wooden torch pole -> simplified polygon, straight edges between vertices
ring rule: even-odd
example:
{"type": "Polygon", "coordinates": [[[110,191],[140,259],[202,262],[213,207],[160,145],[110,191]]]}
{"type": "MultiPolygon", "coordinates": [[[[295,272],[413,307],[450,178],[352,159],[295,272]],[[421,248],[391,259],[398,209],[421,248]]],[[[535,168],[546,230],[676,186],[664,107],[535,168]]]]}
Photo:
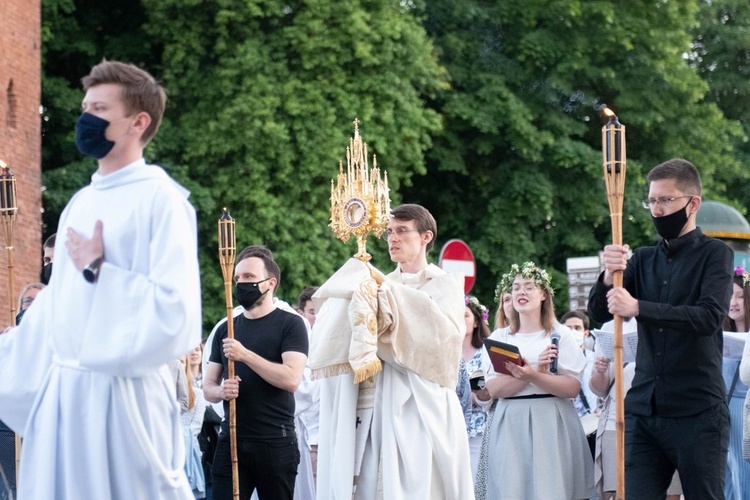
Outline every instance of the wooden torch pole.
{"type": "MultiPolygon", "coordinates": [[[[0,216],[2,223],[7,256],[9,312],[10,315],[9,322],[11,326],[15,326],[16,310],[13,251],[13,231],[18,209],[17,205],[16,186],[16,180],[9,167],[0,159],[0,216]]],[[[18,486],[20,475],[21,437],[16,433],[15,442],[16,483],[18,486]]]]}
{"type": "Polygon", "coordinates": [[[16,182],[15,177],[5,163],[0,160],[0,216],[2,219],[3,230],[7,256],[8,283],[9,303],[9,323],[15,327],[16,308],[14,277],[13,250],[13,237],[14,225],[17,213],[16,194],[16,182]]]}
{"type": "MultiPolygon", "coordinates": [[[[236,249],[235,222],[225,207],[223,213],[218,222],[219,250],[219,257],[224,281],[227,319],[227,335],[229,339],[234,339],[234,326],[232,292],[232,287],[236,249]]],[[[236,399],[230,399],[229,404],[229,429],[232,472],[233,500],[239,500],[239,486],[236,429],[236,399]]],[[[234,360],[228,359],[228,378],[232,380],[235,376],[234,360]]]]}
{"type": "MultiPolygon", "coordinates": [[[[612,241],[614,245],[622,245],[622,214],[626,169],[625,126],[620,124],[616,115],[604,105],[603,110],[604,115],[609,117],[608,123],[602,128],[602,143],[604,176],[609,204],[612,227],[612,241]]],[[[616,435],[617,483],[616,496],[617,500],[625,500],[625,478],[624,455],[625,444],[623,368],[623,350],[622,317],[614,315],[614,362],[616,413],[616,435]]],[[[613,272],[613,287],[623,287],[623,276],[622,271],[613,272]]]]}

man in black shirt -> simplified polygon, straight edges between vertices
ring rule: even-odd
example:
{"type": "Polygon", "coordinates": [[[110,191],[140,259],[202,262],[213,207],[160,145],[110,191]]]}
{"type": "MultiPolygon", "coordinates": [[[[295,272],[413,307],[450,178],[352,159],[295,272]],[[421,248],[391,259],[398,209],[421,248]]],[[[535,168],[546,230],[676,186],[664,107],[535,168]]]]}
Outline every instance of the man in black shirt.
{"type": "Polygon", "coordinates": [[[297,468],[300,459],[294,425],[294,393],[299,385],[306,362],[308,349],[308,335],[303,320],[297,315],[277,309],[273,302],[274,292],[280,280],[280,271],[269,250],[264,247],[252,246],[242,251],[238,257],[235,269],[236,297],[244,309],[244,313],[234,318],[234,339],[227,339],[227,327],[225,323],[216,331],[211,355],[204,379],[204,392],[207,400],[215,403],[224,400],[225,415],[213,465],[213,499],[220,500],[232,498],[232,480],[228,422],[229,400],[236,399],[236,421],[240,498],[248,499],[256,489],[261,500],[292,499],[297,468]],[[228,359],[235,360],[235,379],[228,379],[228,359]]]}
{"type": "Polygon", "coordinates": [[[641,499],[664,498],[675,468],[679,473],[686,499],[722,498],[729,437],[729,417],[722,374],[722,323],[727,312],[732,288],[732,250],[722,242],[705,236],[696,225],[696,216],[701,204],[701,179],[695,167],[684,159],[673,159],[657,166],[648,173],[649,195],[643,206],[650,209],[656,230],[663,239],[656,246],[640,248],[627,260],[628,246],[609,245],[604,248],[605,271],[591,291],[588,309],[591,317],[602,322],[611,319],[613,314],[637,318],[639,334],[635,378],[625,400],[626,426],[625,446],[626,494],[628,498],[641,499]],[[613,288],[612,272],[623,270],[623,288],[613,288]]]}

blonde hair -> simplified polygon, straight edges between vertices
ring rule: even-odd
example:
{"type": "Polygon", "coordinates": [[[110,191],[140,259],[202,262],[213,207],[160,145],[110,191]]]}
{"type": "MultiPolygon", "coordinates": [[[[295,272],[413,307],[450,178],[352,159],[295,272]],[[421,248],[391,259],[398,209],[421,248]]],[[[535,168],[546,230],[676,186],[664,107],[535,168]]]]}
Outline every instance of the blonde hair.
{"type": "Polygon", "coordinates": [[[510,324],[509,318],[506,317],[503,305],[503,295],[511,295],[506,292],[501,292],[499,298],[499,304],[495,316],[494,328],[497,329],[508,327],[510,324]]]}
{"type": "Polygon", "coordinates": [[[16,312],[20,312],[23,304],[23,297],[29,290],[34,289],[41,291],[45,287],[44,283],[36,282],[27,285],[22,289],[18,297],[18,304],[16,312]]]}
{"type": "Polygon", "coordinates": [[[188,401],[188,409],[193,409],[195,405],[195,395],[193,387],[193,379],[192,370],[190,366],[189,358],[187,355],[183,357],[183,363],[187,381],[188,401]]]}

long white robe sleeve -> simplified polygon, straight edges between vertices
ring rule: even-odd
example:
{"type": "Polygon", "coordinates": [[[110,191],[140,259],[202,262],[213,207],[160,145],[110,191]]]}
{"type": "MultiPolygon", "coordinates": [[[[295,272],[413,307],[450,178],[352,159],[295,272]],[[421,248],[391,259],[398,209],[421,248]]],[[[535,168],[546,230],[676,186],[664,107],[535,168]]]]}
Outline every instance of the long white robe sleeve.
{"type": "Polygon", "coordinates": [[[164,365],[194,348],[200,341],[200,291],[195,213],[185,193],[161,168],[139,161],[104,177],[94,173],[91,185],[77,192],[64,211],[59,222],[54,273],[49,286],[39,294],[18,328],[0,337],[0,375],[5,382],[0,387],[0,419],[25,436],[18,499],[131,498],[192,498],[183,469],[184,447],[175,397],[175,384],[164,365]],[[65,247],[65,234],[69,227],[90,238],[96,220],[102,220],[105,261],[95,284],[88,283],[74,266],[65,247]]]}

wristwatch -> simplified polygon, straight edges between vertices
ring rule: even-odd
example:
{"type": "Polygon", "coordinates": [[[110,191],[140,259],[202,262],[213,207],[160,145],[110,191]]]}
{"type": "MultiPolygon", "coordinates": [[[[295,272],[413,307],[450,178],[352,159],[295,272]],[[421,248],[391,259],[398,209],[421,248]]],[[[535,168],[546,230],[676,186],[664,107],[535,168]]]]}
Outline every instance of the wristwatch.
{"type": "Polygon", "coordinates": [[[101,266],[103,262],[103,257],[98,257],[93,261],[85,268],[83,270],[83,276],[86,281],[93,284],[97,281],[98,276],[101,266]]]}

